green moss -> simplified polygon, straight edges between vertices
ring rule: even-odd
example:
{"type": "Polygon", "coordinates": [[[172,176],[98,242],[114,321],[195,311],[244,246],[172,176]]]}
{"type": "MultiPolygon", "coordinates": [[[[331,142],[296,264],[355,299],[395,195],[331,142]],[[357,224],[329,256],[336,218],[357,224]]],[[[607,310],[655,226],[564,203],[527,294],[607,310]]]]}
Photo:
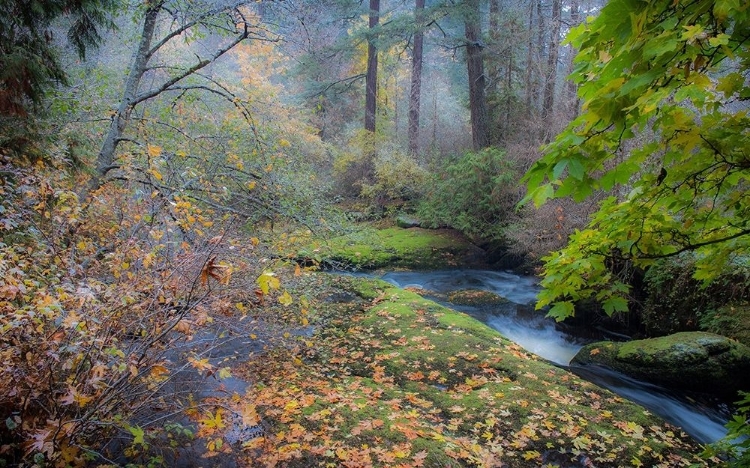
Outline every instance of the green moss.
{"type": "Polygon", "coordinates": [[[722,336],[704,332],[682,332],[662,337],[619,343],[602,342],[590,344],[581,349],[572,362],[579,364],[599,364],[623,373],[632,377],[668,387],[709,393],[728,398],[735,398],[737,391],[744,390],[750,386],[750,349],[738,342],[722,336]]]}
{"type": "Polygon", "coordinates": [[[293,444],[295,458],[313,466],[337,465],[346,457],[356,455],[374,466],[390,466],[422,460],[424,466],[485,466],[494,457],[510,468],[541,466],[543,453],[586,454],[600,467],[617,467],[637,457],[645,466],[658,466],[661,459],[700,466],[700,448],[640,407],[556,367],[547,364],[468,315],[452,311],[412,293],[381,282],[346,277],[336,283],[357,294],[367,290],[371,299],[363,309],[332,319],[313,336],[315,354],[303,369],[296,371],[299,377],[270,376],[279,393],[293,393],[294,401],[309,402],[303,412],[288,411],[283,399],[263,397],[268,391],[248,395],[281,440],[269,438],[270,445],[293,444]],[[289,438],[294,423],[304,426],[310,440],[289,438]]]}
{"type": "Polygon", "coordinates": [[[410,268],[444,268],[463,264],[462,258],[477,252],[477,248],[468,241],[452,231],[442,230],[428,230],[417,228],[406,229],[393,227],[385,229],[367,229],[351,234],[334,238],[324,242],[317,242],[299,252],[299,256],[335,266],[346,265],[361,269],[375,269],[387,266],[410,268]]]}
{"type": "Polygon", "coordinates": [[[383,280],[364,278],[352,278],[349,283],[351,292],[353,292],[363,299],[368,300],[372,300],[380,296],[384,291],[394,287],[389,283],[383,280]]]}
{"type": "Polygon", "coordinates": [[[463,305],[482,306],[503,304],[509,302],[508,300],[492,292],[473,289],[465,289],[451,292],[448,296],[449,301],[454,304],[463,305]]]}

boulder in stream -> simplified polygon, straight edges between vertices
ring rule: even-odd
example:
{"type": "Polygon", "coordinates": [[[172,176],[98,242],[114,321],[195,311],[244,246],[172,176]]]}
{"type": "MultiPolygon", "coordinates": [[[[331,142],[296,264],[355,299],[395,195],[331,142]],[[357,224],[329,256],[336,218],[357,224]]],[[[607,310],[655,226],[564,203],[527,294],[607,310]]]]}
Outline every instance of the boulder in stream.
{"type": "Polygon", "coordinates": [[[733,339],[706,332],[682,332],[667,336],[619,343],[611,342],[597,342],[584,346],[571,361],[571,365],[584,365],[596,364],[604,366],[634,378],[669,388],[708,393],[727,398],[735,398],[739,390],[750,391],[750,348],[733,339]]]}
{"type": "Polygon", "coordinates": [[[460,289],[452,292],[448,294],[448,299],[451,303],[459,305],[466,305],[478,307],[485,306],[491,306],[509,303],[509,300],[497,294],[490,291],[475,289],[460,289]]]}

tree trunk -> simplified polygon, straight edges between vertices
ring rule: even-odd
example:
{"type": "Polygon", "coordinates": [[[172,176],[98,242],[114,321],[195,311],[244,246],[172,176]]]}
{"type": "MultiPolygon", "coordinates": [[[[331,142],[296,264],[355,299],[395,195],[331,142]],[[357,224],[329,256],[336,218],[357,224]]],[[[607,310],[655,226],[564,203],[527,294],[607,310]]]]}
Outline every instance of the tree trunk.
{"type": "MultiPolygon", "coordinates": [[[[579,109],[579,101],[577,97],[577,85],[572,80],[568,80],[566,86],[566,92],[569,103],[569,115],[570,119],[574,119],[577,117],[579,109]]],[[[578,0],[571,0],[570,5],[571,28],[579,25],[581,21],[580,14],[580,5],[578,0]]],[[[572,72],[573,68],[573,62],[576,51],[571,47],[568,65],[568,74],[572,72]]]]}
{"type": "Polygon", "coordinates": [[[469,85],[469,95],[473,146],[475,150],[490,147],[489,122],[486,99],[486,78],[484,73],[483,52],[483,45],[481,41],[481,33],[479,0],[466,0],[469,11],[465,21],[465,28],[467,52],[467,65],[469,85]]]}
{"type": "Polygon", "coordinates": [[[423,41],[424,37],[423,28],[423,16],[425,0],[416,0],[415,9],[415,15],[416,29],[414,35],[410,96],[409,105],[408,140],[409,150],[412,155],[418,155],[418,150],[421,94],[421,88],[423,57],[423,41]]]}
{"type": "MultiPolygon", "coordinates": [[[[502,137],[506,137],[511,131],[511,117],[513,102],[513,80],[514,58],[514,48],[509,46],[507,49],[507,58],[505,72],[506,106],[504,130],[502,137]]],[[[511,23],[510,37],[516,37],[515,30],[515,22],[511,23]]]]}
{"type": "Polygon", "coordinates": [[[140,81],[146,71],[158,16],[161,7],[161,3],[149,6],[144,16],[143,27],[138,48],[135,52],[125,85],[124,92],[116,113],[112,118],[110,127],[97,157],[96,171],[89,183],[82,198],[87,197],[89,193],[99,188],[103,183],[104,179],[110,171],[119,167],[115,163],[115,154],[117,147],[121,140],[133,109],[137,103],[136,98],[140,81]]]}
{"type": "Polygon", "coordinates": [[[492,59],[485,64],[489,70],[486,70],[490,82],[487,88],[487,94],[499,92],[499,86],[501,70],[501,61],[505,54],[506,44],[501,44],[500,33],[500,0],[490,0],[489,11],[489,28],[488,32],[489,42],[488,46],[492,59]]]}
{"type": "Polygon", "coordinates": [[[380,10],[379,0],[370,0],[369,5],[370,10],[369,15],[369,19],[370,37],[368,41],[367,70],[366,75],[366,94],[365,117],[365,130],[375,133],[376,127],[377,92],[378,64],[377,49],[374,42],[374,30],[379,22],[379,8],[380,10]]]}
{"type": "Polygon", "coordinates": [[[547,124],[547,128],[550,128],[549,121],[553,113],[555,100],[555,91],[557,76],[557,69],[560,37],[560,32],[561,0],[553,0],[552,5],[552,17],[547,64],[547,77],[545,83],[543,104],[542,115],[543,119],[547,124]]]}
{"type": "Polygon", "coordinates": [[[526,109],[527,117],[531,116],[533,103],[532,98],[532,73],[534,60],[533,49],[533,33],[532,35],[534,20],[534,6],[532,2],[530,2],[529,10],[528,29],[528,39],[526,64],[525,87],[525,91],[526,109]]]}

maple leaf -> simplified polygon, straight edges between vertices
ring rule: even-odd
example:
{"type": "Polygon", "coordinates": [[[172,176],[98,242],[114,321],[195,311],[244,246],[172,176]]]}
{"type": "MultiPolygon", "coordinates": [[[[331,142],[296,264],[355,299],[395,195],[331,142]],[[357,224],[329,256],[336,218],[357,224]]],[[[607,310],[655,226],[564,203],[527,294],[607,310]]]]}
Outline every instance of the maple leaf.
{"type": "Polygon", "coordinates": [[[420,467],[424,465],[424,462],[428,455],[428,453],[425,449],[421,451],[416,453],[412,458],[413,461],[412,466],[416,467],[420,467]]]}
{"type": "Polygon", "coordinates": [[[292,304],[293,300],[293,299],[290,294],[286,291],[278,298],[279,303],[283,305],[284,306],[288,306],[292,304]]]}
{"type": "Polygon", "coordinates": [[[410,380],[414,381],[418,381],[424,379],[424,375],[421,371],[418,371],[414,372],[410,372],[406,374],[406,377],[410,380]]]}
{"type": "MultiPolygon", "coordinates": [[[[260,294],[259,296],[262,300],[262,296],[268,294],[270,290],[274,290],[279,288],[280,282],[273,272],[264,272],[258,277],[256,281],[260,288],[260,294]]],[[[258,293],[256,290],[256,296],[258,293]]]]}
{"type": "Polygon", "coordinates": [[[212,371],[214,366],[210,364],[208,358],[201,359],[197,359],[189,356],[188,360],[192,366],[196,369],[200,371],[212,371]]]}
{"type": "Polygon", "coordinates": [[[138,444],[146,448],[146,443],[144,437],[145,437],[145,433],[144,429],[138,426],[127,426],[128,431],[132,434],[134,438],[133,441],[133,445],[138,444]]]}
{"type": "Polygon", "coordinates": [[[224,284],[228,283],[229,276],[227,273],[228,266],[217,264],[215,255],[208,259],[201,270],[200,277],[201,284],[205,286],[208,284],[209,278],[213,278],[217,281],[224,284]]]}
{"type": "Polygon", "coordinates": [[[147,147],[147,151],[150,157],[159,157],[162,152],[162,148],[159,146],[148,144],[147,147]]]}

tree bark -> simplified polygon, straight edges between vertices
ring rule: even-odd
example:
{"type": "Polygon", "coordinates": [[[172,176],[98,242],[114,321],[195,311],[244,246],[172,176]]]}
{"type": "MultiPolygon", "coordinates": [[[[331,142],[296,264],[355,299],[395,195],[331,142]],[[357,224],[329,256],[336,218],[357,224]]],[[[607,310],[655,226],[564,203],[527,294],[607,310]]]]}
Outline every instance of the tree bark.
{"type": "Polygon", "coordinates": [[[121,100],[116,113],[113,117],[107,134],[103,142],[97,157],[96,171],[89,182],[85,195],[99,188],[102,184],[104,179],[110,171],[118,167],[115,163],[115,155],[116,149],[121,140],[130,118],[131,113],[136,104],[136,98],[140,81],[146,71],[158,16],[162,3],[157,3],[147,8],[144,16],[143,27],[138,48],[135,51],[121,100]]]}
{"type": "Polygon", "coordinates": [[[557,66],[559,53],[561,13],[561,0],[553,0],[552,5],[552,15],[547,67],[547,76],[545,82],[544,95],[542,113],[543,120],[548,124],[554,109],[555,97],[555,90],[557,78],[557,66]]]}
{"type": "Polygon", "coordinates": [[[369,6],[370,10],[369,15],[369,22],[370,36],[368,40],[367,70],[366,75],[366,93],[365,116],[365,130],[375,133],[376,127],[377,94],[378,62],[377,49],[374,42],[374,30],[379,22],[379,8],[380,10],[379,0],[369,0],[369,6]]]}
{"type": "MultiPolygon", "coordinates": [[[[577,117],[579,109],[579,100],[577,97],[577,85],[571,80],[567,80],[566,93],[569,100],[569,116],[571,120],[577,117]]],[[[571,28],[579,25],[581,21],[580,8],[579,0],[571,0],[570,5],[570,10],[571,28]]],[[[568,74],[572,72],[573,68],[573,62],[576,51],[571,47],[568,65],[568,74]]]]}
{"type": "Polygon", "coordinates": [[[490,146],[489,121],[486,99],[486,79],[484,71],[483,50],[484,46],[481,41],[481,32],[479,0],[467,0],[468,14],[465,20],[465,29],[467,53],[467,66],[469,85],[469,96],[473,146],[476,151],[490,146]]]}
{"type": "Polygon", "coordinates": [[[409,150],[412,155],[418,155],[419,146],[418,148],[421,95],[421,88],[423,57],[423,41],[424,37],[423,26],[423,17],[425,0],[416,0],[415,9],[415,17],[416,27],[414,35],[410,96],[409,105],[408,140],[409,150]]]}
{"type": "Polygon", "coordinates": [[[534,7],[533,2],[530,2],[529,7],[528,32],[527,57],[526,60],[525,89],[525,96],[527,117],[531,116],[533,103],[532,98],[532,74],[534,58],[533,51],[533,33],[532,35],[534,20],[534,7]]]}

